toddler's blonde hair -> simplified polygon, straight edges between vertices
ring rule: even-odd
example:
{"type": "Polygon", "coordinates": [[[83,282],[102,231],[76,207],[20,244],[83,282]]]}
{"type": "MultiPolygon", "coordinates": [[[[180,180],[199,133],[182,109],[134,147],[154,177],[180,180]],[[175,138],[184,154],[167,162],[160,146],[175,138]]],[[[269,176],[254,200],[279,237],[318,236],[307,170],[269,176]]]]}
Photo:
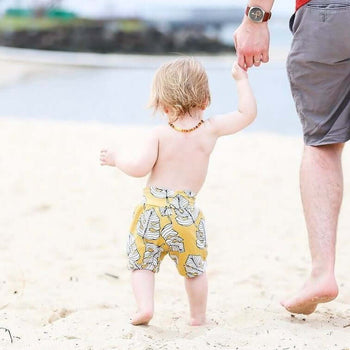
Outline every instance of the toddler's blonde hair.
{"type": "Polygon", "coordinates": [[[192,57],[180,58],[165,64],[160,67],[155,74],[152,85],[151,94],[148,106],[154,109],[154,112],[169,110],[168,116],[171,122],[180,118],[186,114],[190,114],[192,109],[199,108],[206,108],[210,103],[210,93],[208,83],[208,77],[202,64],[192,57]]]}

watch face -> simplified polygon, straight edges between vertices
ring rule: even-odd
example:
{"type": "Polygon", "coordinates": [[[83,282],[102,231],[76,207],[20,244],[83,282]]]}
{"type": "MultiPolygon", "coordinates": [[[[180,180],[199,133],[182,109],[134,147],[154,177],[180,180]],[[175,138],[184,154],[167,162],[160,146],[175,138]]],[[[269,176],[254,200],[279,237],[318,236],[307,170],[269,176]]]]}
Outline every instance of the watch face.
{"type": "Polygon", "coordinates": [[[257,22],[261,22],[263,20],[264,14],[263,10],[258,7],[252,7],[249,12],[249,16],[253,21],[257,22]]]}

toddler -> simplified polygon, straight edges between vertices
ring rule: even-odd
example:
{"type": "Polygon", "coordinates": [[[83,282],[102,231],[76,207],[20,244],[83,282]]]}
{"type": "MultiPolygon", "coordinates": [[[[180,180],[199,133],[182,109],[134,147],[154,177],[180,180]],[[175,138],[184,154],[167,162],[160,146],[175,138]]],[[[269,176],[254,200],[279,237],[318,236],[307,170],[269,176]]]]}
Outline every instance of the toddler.
{"type": "Polygon", "coordinates": [[[127,251],[129,267],[132,271],[132,286],[138,309],[130,321],[134,325],[148,324],[154,313],[154,276],[166,254],[175,262],[178,272],[184,277],[190,308],[190,324],[195,326],[205,324],[207,296],[208,289],[206,272],[207,242],[204,217],[201,211],[196,205],[196,195],[205,181],[210,155],[219,137],[232,134],[248,126],[256,118],[256,103],[248,79],[247,73],[235,63],[232,68],[232,75],[236,82],[238,93],[238,110],[204,119],[203,115],[210,102],[210,95],[207,75],[202,65],[195,58],[180,58],[160,66],[154,77],[150,100],[150,107],[165,114],[168,120],[168,124],[155,127],[147,138],[139,158],[128,159],[116,151],[104,149],[100,154],[101,165],[115,166],[130,176],[139,177],[149,175],[142,202],[135,210],[129,234],[127,251]]]}

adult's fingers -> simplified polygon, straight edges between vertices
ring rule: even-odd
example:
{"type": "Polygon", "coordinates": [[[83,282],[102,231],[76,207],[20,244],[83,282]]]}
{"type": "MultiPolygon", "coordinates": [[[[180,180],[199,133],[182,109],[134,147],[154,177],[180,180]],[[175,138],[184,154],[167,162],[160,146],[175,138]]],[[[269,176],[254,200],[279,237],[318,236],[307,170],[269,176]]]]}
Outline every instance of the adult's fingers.
{"type": "Polygon", "coordinates": [[[242,54],[238,54],[237,58],[237,62],[240,67],[245,70],[247,70],[247,68],[245,62],[244,56],[242,54]]]}
{"type": "Polygon", "coordinates": [[[269,55],[268,51],[264,51],[261,56],[261,60],[263,63],[267,63],[269,60],[269,55]]]}
{"type": "Polygon", "coordinates": [[[261,55],[254,55],[253,60],[254,66],[258,67],[259,65],[260,67],[261,61],[261,55]]]}
{"type": "Polygon", "coordinates": [[[253,65],[253,58],[254,56],[250,54],[251,55],[245,55],[245,60],[246,68],[251,68],[253,65]]]}

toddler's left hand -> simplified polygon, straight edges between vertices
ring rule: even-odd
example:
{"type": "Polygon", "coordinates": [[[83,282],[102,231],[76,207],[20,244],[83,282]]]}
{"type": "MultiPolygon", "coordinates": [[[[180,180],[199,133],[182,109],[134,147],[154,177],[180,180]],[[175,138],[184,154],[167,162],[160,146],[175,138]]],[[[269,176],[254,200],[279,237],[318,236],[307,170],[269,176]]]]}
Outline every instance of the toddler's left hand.
{"type": "Polygon", "coordinates": [[[107,165],[111,166],[115,166],[115,159],[114,152],[112,152],[106,149],[102,149],[100,152],[100,165],[102,166],[107,165]]]}
{"type": "Polygon", "coordinates": [[[244,70],[239,66],[237,61],[235,61],[232,67],[232,71],[231,69],[232,76],[236,81],[244,79],[248,79],[248,75],[246,71],[244,70]]]}

